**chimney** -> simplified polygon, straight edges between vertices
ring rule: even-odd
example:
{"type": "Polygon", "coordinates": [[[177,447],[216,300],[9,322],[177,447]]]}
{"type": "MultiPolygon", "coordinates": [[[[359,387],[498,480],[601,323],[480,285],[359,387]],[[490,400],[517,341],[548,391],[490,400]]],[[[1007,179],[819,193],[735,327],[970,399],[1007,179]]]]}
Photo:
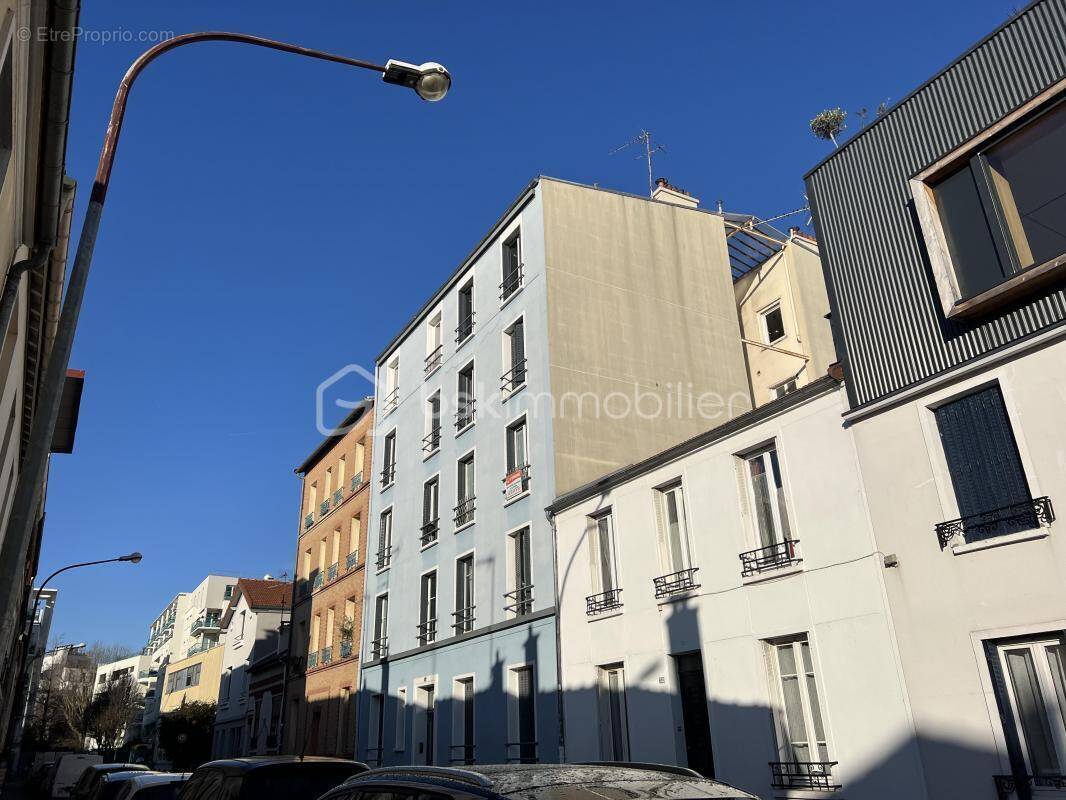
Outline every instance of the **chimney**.
{"type": "Polygon", "coordinates": [[[656,181],[656,186],[652,194],[652,199],[657,201],[689,208],[697,208],[699,204],[699,200],[691,195],[688,191],[672,185],[669,182],[666,178],[658,178],[656,181]]]}

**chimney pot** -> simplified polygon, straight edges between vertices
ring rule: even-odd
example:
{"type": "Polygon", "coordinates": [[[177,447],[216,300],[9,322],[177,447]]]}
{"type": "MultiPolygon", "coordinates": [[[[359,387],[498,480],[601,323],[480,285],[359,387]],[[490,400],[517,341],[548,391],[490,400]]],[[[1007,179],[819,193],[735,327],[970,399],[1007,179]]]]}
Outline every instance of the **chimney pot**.
{"type": "Polygon", "coordinates": [[[652,194],[652,199],[658,201],[681,206],[688,208],[697,208],[699,204],[698,198],[693,197],[690,192],[679,187],[672,185],[668,179],[661,177],[656,180],[656,187],[652,194]]]}

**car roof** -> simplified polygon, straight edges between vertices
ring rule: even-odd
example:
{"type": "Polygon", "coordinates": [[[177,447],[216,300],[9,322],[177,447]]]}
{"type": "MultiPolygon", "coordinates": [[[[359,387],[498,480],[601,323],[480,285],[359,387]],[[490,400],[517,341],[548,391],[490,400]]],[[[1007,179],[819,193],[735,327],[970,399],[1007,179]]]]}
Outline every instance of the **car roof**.
{"type": "Polygon", "coordinates": [[[218,770],[230,775],[242,774],[255,769],[273,766],[298,764],[348,766],[367,768],[363,763],[348,759],[313,756],[302,757],[296,756],[260,756],[242,758],[224,759],[208,762],[202,765],[197,771],[209,769],[218,770]]]}
{"type": "Polygon", "coordinates": [[[100,779],[104,782],[121,782],[143,774],[147,770],[143,769],[122,769],[124,770],[113,771],[105,773],[100,779]]]}
{"type": "Polygon", "coordinates": [[[147,766],[140,764],[119,762],[113,763],[99,763],[91,765],[86,768],[91,771],[109,773],[121,771],[144,771],[149,770],[147,766]]]}
{"type": "Polygon", "coordinates": [[[135,790],[149,786],[184,781],[188,779],[191,773],[187,772],[181,773],[172,773],[164,772],[150,771],[134,773],[130,779],[130,783],[132,783],[135,790]]]}

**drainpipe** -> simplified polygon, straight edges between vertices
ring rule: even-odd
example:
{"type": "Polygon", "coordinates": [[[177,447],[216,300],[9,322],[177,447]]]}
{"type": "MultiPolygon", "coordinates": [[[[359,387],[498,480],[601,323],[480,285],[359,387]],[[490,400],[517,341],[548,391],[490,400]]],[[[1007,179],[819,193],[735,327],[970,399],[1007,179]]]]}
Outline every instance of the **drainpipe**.
{"type": "Polygon", "coordinates": [[[553,586],[556,614],[555,632],[557,683],[557,706],[559,749],[559,763],[566,763],[565,736],[565,718],[561,669],[562,671],[561,645],[562,641],[561,632],[561,603],[558,574],[559,570],[557,535],[554,512],[550,509],[545,509],[545,514],[551,529],[551,535],[553,559],[553,586]]]}
{"type": "Polygon", "coordinates": [[[9,269],[0,296],[0,336],[6,333],[10,324],[18,294],[22,276],[28,272],[39,270],[48,263],[53,247],[49,245],[37,249],[30,257],[14,263],[9,269]]]}

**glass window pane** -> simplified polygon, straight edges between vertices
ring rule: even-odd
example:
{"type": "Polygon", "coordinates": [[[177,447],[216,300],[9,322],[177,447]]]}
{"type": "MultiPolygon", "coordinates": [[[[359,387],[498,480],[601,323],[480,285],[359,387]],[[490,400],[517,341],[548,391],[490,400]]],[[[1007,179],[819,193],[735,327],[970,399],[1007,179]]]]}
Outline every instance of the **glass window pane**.
{"type": "Polygon", "coordinates": [[[791,644],[782,645],[777,648],[778,652],[779,669],[782,677],[797,674],[794,651],[791,644]]]}
{"type": "Polygon", "coordinates": [[[1046,653],[1048,660],[1061,717],[1064,722],[1064,729],[1062,738],[1066,741],[1066,654],[1062,645],[1051,645],[1046,647],[1046,653]]]}
{"type": "Polygon", "coordinates": [[[781,472],[776,449],[769,450],[774,489],[774,498],[777,505],[778,514],[782,530],[782,539],[786,539],[790,538],[790,528],[781,472]]]}
{"type": "Polygon", "coordinates": [[[682,556],[682,544],[681,511],[679,505],[678,490],[671,490],[665,493],[665,498],[668,526],[668,537],[673,571],[679,571],[685,567],[682,556]]]}
{"type": "Polygon", "coordinates": [[[807,736],[798,678],[794,677],[782,679],[782,687],[787,734],[792,745],[800,744],[807,745],[807,736]]]}
{"type": "Polygon", "coordinates": [[[764,453],[748,460],[754,505],[753,511],[759,534],[760,546],[767,547],[777,542],[776,532],[771,505],[770,492],[767,479],[764,453]]]}
{"type": "Polygon", "coordinates": [[[1042,263],[1066,252],[1066,160],[1062,157],[1066,149],[1066,103],[1054,109],[989,151],[987,157],[991,182],[999,202],[1004,225],[1014,245],[1021,269],[1042,263]]]}
{"type": "Polygon", "coordinates": [[[971,297],[1000,283],[1005,277],[988,225],[971,168],[967,166],[938,183],[933,189],[956,279],[963,298],[971,297]]]}
{"type": "Polygon", "coordinates": [[[1020,719],[1030,761],[1030,766],[1035,775],[1057,772],[1057,760],[1054,755],[1047,712],[1036,676],[1031,651],[1027,648],[1006,651],[1005,658],[1014,694],[1017,714],[1020,719]]]}
{"type": "Polygon", "coordinates": [[[609,517],[601,517],[597,522],[598,548],[601,585],[601,591],[609,591],[614,589],[613,570],[610,547],[609,522],[609,517]]]}

